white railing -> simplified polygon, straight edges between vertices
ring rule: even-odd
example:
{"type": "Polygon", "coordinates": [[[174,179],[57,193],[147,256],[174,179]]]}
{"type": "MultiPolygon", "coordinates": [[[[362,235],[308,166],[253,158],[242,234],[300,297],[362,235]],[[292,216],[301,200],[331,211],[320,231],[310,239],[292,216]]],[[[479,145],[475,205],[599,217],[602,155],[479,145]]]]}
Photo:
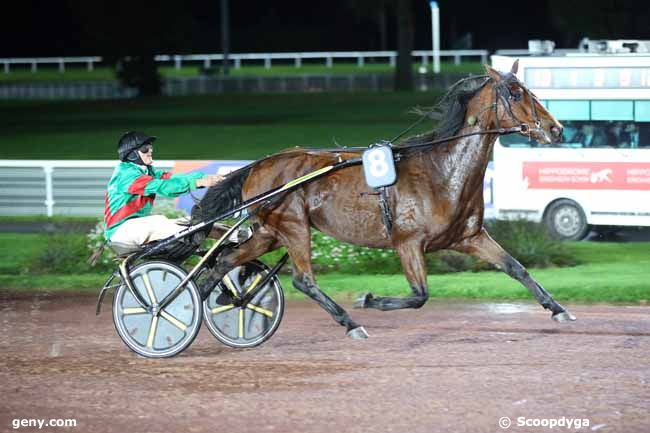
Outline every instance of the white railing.
{"type": "MultiPolygon", "coordinates": [[[[104,196],[109,179],[118,161],[62,160],[0,160],[0,215],[48,215],[98,216],[103,214],[104,196]]],[[[174,161],[163,160],[156,163],[157,168],[169,169],[174,166],[174,161]]]]}
{"type": "MultiPolygon", "coordinates": [[[[106,187],[118,160],[0,160],[0,215],[16,216],[27,215],[45,215],[91,216],[98,217],[103,215],[106,187]]],[[[221,161],[201,161],[201,172],[223,174],[252,162],[244,160],[223,160],[221,161]]],[[[492,203],[493,173],[493,164],[491,161],[484,177],[485,218],[494,218],[494,212],[492,203]]],[[[156,160],[156,168],[172,171],[178,162],[172,160],[156,160]]],[[[187,164],[194,161],[181,161],[184,165],[182,171],[187,170],[187,164]]],[[[188,210],[180,201],[177,205],[188,210]]],[[[167,199],[158,198],[157,203],[167,199]]]]}
{"type": "Polygon", "coordinates": [[[88,71],[92,71],[94,68],[94,64],[102,61],[102,57],[94,56],[92,57],[55,57],[33,58],[2,58],[0,61],[3,65],[4,73],[9,73],[11,65],[30,65],[31,72],[37,72],[39,64],[58,65],[59,72],[65,72],[66,64],[85,64],[88,71]]]}
{"type": "MultiPolygon", "coordinates": [[[[328,68],[333,66],[335,59],[356,59],[357,66],[362,68],[368,59],[386,59],[391,66],[395,66],[397,51],[355,51],[353,52],[302,52],[280,53],[239,53],[230,54],[229,58],[235,69],[241,68],[243,62],[263,62],[265,68],[271,69],[273,61],[284,61],[291,60],[296,68],[301,68],[304,60],[322,60],[328,68]]],[[[92,71],[97,63],[101,63],[103,59],[97,55],[89,57],[58,57],[36,58],[0,58],[0,62],[3,66],[4,73],[11,73],[11,65],[29,65],[32,72],[36,72],[39,65],[57,65],[60,72],[65,72],[66,64],[85,64],[88,71],[92,71]]],[[[223,61],[223,54],[191,54],[187,55],[156,55],[155,60],[160,63],[172,63],[176,69],[182,68],[183,63],[201,63],[205,68],[209,68],[213,62],[223,61]]],[[[480,57],[482,63],[487,63],[488,50],[441,50],[439,56],[453,58],[454,64],[460,64],[464,57],[480,57]]],[[[426,66],[432,56],[432,50],[417,50],[412,52],[412,57],[419,57],[421,65],[426,66]]]]}
{"type": "MultiPolygon", "coordinates": [[[[362,68],[368,59],[387,59],[390,66],[395,66],[397,55],[396,51],[355,51],[353,52],[298,52],[276,53],[256,53],[234,54],[229,55],[229,59],[233,64],[235,69],[241,68],[243,61],[254,62],[263,62],[265,68],[270,69],[274,61],[281,61],[292,60],[296,68],[302,67],[303,60],[314,59],[319,59],[324,61],[326,67],[332,68],[335,59],[356,59],[357,66],[362,68]]],[[[181,69],[183,64],[201,62],[205,68],[209,68],[213,62],[223,61],[223,54],[199,54],[195,55],[159,55],[154,58],[158,62],[173,63],[176,69],[181,69]]],[[[480,57],[483,63],[487,62],[488,50],[440,50],[440,57],[453,57],[455,64],[460,64],[463,57],[480,57]]],[[[432,55],[431,50],[418,50],[412,52],[412,57],[419,57],[421,65],[426,66],[432,55]]]]}

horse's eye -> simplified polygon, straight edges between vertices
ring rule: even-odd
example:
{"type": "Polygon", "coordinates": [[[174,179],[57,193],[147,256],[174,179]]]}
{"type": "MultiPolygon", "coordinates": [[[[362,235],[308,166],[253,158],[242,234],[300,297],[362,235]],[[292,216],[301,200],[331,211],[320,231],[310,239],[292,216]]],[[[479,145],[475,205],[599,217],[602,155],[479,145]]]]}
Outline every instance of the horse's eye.
{"type": "Polygon", "coordinates": [[[519,101],[522,99],[523,95],[523,90],[520,88],[514,88],[516,89],[511,89],[510,96],[514,101],[519,101]]]}

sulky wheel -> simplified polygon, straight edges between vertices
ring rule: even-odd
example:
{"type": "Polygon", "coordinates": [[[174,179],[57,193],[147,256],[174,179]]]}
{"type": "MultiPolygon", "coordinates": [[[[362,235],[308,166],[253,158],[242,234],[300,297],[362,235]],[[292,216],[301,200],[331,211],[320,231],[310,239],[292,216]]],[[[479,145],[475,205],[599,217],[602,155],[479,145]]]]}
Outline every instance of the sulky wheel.
{"type": "Polygon", "coordinates": [[[277,276],[270,279],[266,285],[244,306],[240,303],[245,294],[256,288],[260,282],[269,271],[268,267],[260,261],[251,261],[231,270],[217,285],[203,304],[203,313],[206,324],[211,333],[221,342],[230,347],[245,348],[257,346],[270,338],[277,329],[282,319],[284,308],[284,298],[283,291],[277,276]],[[236,293],[235,297],[230,293],[236,293]]]}
{"type": "MultiPolygon", "coordinates": [[[[201,323],[201,304],[200,297],[194,284],[191,280],[176,298],[162,310],[155,314],[141,307],[125,284],[120,285],[115,293],[113,303],[113,319],[118,334],[128,347],[141,356],[153,358],[171,357],[186,349],[193,341],[198,333],[201,323]]],[[[157,303],[164,299],[187,275],[185,271],[174,264],[163,261],[149,261],[134,267],[129,274],[134,286],[145,300],[156,309],[157,303]]]]}

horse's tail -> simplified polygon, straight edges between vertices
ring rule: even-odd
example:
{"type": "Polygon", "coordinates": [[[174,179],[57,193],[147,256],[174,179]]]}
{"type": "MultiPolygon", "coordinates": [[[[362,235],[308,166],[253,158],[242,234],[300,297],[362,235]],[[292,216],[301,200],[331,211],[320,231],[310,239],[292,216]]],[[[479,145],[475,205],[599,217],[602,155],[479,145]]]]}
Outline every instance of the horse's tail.
{"type": "Polygon", "coordinates": [[[209,188],[205,195],[198,203],[193,206],[191,213],[191,217],[192,223],[197,223],[217,216],[233,208],[242,202],[242,187],[251,170],[256,163],[252,163],[228,174],[223,181],[209,188]]]}
{"type": "Polygon", "coordinates": [[[193,224],[213,218],[229,210],[242,203],[242,188],[252,169],[263,161],[280,157],[291,157],[295,155],[304,153],[304,149],[300,148],[291,148],[255,161],[243,167],[228,174],[224,180],[209,188],[205,195],[198,203],[193,206],[191,213],[191,221],[193,224]]]}

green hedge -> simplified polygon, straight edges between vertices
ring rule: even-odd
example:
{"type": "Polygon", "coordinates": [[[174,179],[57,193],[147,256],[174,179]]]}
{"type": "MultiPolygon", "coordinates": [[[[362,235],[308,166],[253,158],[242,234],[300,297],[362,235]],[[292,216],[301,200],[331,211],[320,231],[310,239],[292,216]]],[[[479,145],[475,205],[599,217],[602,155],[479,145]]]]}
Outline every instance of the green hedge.
{"type": "Polygon", "coordinates": [[[502,247],[523,264],[528,267],[543,268],[557,266],[573,266],[577,264],[577,259],[569,251],[566,244],[552,238],[544,225],[524,220],[507,221],[503,220],[494,220],[486,223],[486,227],[491,235],[502,247]]]}
{"type": "MultiPolygon", "coordinates": [[[[491,221],[486,223],[486,227],[494,239],[501,244],[503,248],[527,267],[539,268],[576,265],[577,261],[562,242],[552,239],[543,225],[528,221],[491,221]]],[[[318,232],[312,232],[312,255],[314,266],[321,271],[333,271],[347,273],[395,274],[402,272],[399,258],[393,250],[372,249],[344,243],[318,232]]],[[[452,272],[492,270],[493,266],[467,255],[448,250],[444,250],[427,255],[428,274],[440,274],[452,272]]]]}
{"type": "MultiPolygon", "coordinates": [[[[93,269],[85,262],[94,248],[103,243],[102,225],[98,225],[89,235],[73,234],[57,234],[45,236],[45,243],[40,243],[37,250],[25,255],[18,266],[23,270],[11,269],[4,273],[67,274],[110,271],[114,266],[111,249],[106,249],[104,255],[93,269]]],[[[577,261],[562,242],[551,239],[542,225],[526,221],[494,221],[487,224],[487,229],[499,243],[525,266],[541,268],[576,265],[577,261]]],[[[332,272],[348,274],[400,274],[402,270],[399,258],[393,250],[372,249],[341,242],[314,230],[312,237],[312,256],[315,272],[322,273],[332,272]]],[[[491,270],[495,268],[491,265],[464,254],[446,250],[427,255],[428,274],[441,274],[453,272],[491,270]]],[[[263,256],[263,260],[273,264],[286,250],[282,249],[263,256]]]]}

